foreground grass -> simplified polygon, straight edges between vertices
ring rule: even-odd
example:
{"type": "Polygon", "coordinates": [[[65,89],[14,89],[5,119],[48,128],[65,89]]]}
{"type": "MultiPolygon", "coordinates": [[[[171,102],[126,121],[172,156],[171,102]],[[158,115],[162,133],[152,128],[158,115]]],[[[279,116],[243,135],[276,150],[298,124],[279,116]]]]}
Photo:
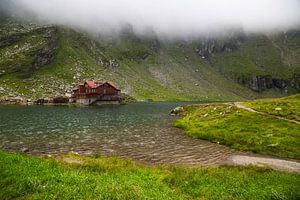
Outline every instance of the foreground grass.
{"type": "Polygon", "coordinates": [[[184,129],[187,135],[197,138],[203,139],[227,145],[237,150],[250,151],[257,153],[265,154],[287,158],[300,159],[300,125],[295,123],[279,119],[269,115],[264,115],[247,111],[230,105],[222,104],[210,104],[206,105],[194,105],[186,106],[183,113],[185,117],[175,123],[175,126],[184,129]]]}
{"type": "Polygon", "coordinates": [[[195,168],[173,167],[147,167],[134,162],[121,160],[114,158],[81,157],[74,155],[68,155],[59,161],[29,157],[18,154],[11,154],[0,151],[0,198],[3,199],[300,199],[300,175],[274,171],[270,169],[251,167],[225,167],[195,168]],[[74,163],[72,164],[64,162],[68,159],[74,163]]]}
{"type": "Polygon", "coordinates": [[[299,94],[291,96],[277,99],[266,99],[251,101],[243,103],[245,105],[254,109],[255,110],[269,114],[278,116],[293,120],[300,121],[300,94],[299,94]]]}

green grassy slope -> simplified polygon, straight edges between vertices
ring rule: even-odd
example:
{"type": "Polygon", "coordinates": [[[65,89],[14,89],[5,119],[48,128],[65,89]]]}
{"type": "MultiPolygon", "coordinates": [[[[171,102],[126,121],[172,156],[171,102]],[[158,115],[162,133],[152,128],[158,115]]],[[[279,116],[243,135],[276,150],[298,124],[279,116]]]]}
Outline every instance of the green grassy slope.
{"type": "Polygon", "coordinates": [[[276,99],[264,99],[260,100],[250,101],[243,103],[245,105],[257,111],[270,114],[271,115],[283,117],[287,119],[298,121],[300,121],[300,94],[296,94],[298,95],[294,95],[282,98],[276,99]]]}
{"type": "Polygon", "coordinates": [[[246,85],[256,91],[262,91],[275,87],[280,88],[292,93],[298,91],[299,93],[300,73],[300,32],[299,31],[291,31],[287,33],[275,34],[267,36],[265,35],[250,35],[242,42],[238,44],[233,42],[236,46],[234,50],[218,52],[212,55],[210,59],[214,66],[226,76],[242,84],[246,85]]]}
{"type": "Polygon", "coordinates": [[[266,36],[254,36],[249,38],[247,42],[242,44],[236,51],[228,52],[217,53],[213,60],[216,64],[218,66],[227,74],[238,77],[244,75],[248,76],[257,75],[266,75],[275,73],[279,70],[273,70],[281,67],[280,55],[278,51],[274,49],[271,43],[266,36]]]}
{"type": "Polygon", "coordinates": [[[275,171],[269,169],[253,167],[200,167],[196,168],[182,167],[158,166],[144,166],[140,164],[129,161],[120,160],[115,158],[108,158],[82,157],[74,155],[67,155],[58,161],[51,159],[40,159],[17,154],[12,154],[0,152],[0,195],[2,199],[165,199],[257,199],[299,199],[300,195],[299,191],[300,181],[299,175],[275,171]]]}
{"type": "Polygon", "coordinates": [[[271,39],[272,43],[280,53],[280,54],[282,58],[282,62],[285,67],[283,68],[287,68],[290,73],[295,73],[300,74],[300,67],[299,69],[300,61],[300,32],[299,30],[297,31],[292,31],[283,35],[282,34],[274,35],[271,39]]]}
{"type": "Polygon", "coordinates": [[[175,123],[175,126],[184,129],[187,135],[194,137],[224,144],[238,150],[250,151],[258,153],[277,156],[285,158],[291,158],[300,160],[300,125],[296,123],[274,117],[273,115],[277,115],[293,119],[298,119],[298,115],[300,107],[298,106],[300,101],[299,95],[295,95],[288,98],[250,101],[245,103],[245,104],[266,114],[264,114],[251,112],[229,104],[218,104],[196,105],[184,106],[183,119],[179,120],[175,123]],[[279,105],[282,111],[274,111],[279,105]]]}
{"type": "MultiPolygon", "coordinates": [[[[33,32],[41,28],[37,26],[28,31],[27,36],[4,47],[0,47],[0,96],[19,96],[29,98],[49,97],[69,93],[73,85],[88,79],[115,81],[121,88],[125,92],[138,99],[150,98],[156,100],[237,100],[269,96],[285,95],[283,93],[270,90],[260,93],[255,92],[246,87],[235,82],[227,73],[231,73],[230,68],[240,71],[242,65],[242,74],[254,73],[246,57],[238,51],[233,54],[220,53],[211,59],[202,59],[195,50],[195,44],[183,41],[177,42],[160,41],[153,37],[137,37],[129,31],[122,34],[118,37],[107,37],[99,36],[95,37],[64,28],[59,28],[53,40],[57,40],[58,49],[53,49],[54,58],[47,65],[39,67],[32,67],[38,50],[46,47],[49,42],[45,36],[51,27],[41,29],[33,38],[33,32]],[[217,67],[222,64],[226,65],[225,71],[217,67]],[[234,66],[232,59],[237,59],[239,64],[234,66]],[[9,58],[8,53],[13,54],[9,58]]],[[[14,35],[13,29],[19,31],[19,25],[13,24],[2,24],[3,30],[0,36],[6,35],[14,35]]],[[[269,65],[275,63],[275,68],[280,68],[279,63],[276,59],[269,65]]]]}

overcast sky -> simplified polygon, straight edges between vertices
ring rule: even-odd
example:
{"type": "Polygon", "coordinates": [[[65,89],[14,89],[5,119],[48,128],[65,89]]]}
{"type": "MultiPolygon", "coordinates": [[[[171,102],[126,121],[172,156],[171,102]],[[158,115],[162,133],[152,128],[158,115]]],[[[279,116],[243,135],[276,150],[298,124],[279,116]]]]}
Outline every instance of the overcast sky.
{"type": "Polygon", "coordinates": [[[282,31],[300,26],[300,0],[9,0],[15,4],[14,11],[18,13],[25,13],[36,16],[40,20],[47,22],[73,26],[90,31],[99,32],[112,32],[119,31],[124,24],[128,23],[132,25],[135,33],[142,33],[146,30],[152,29],[158,34],[163,36],[178,37],[196,36],[208,33],[220,33],[230,29],[238,28],[248,32],[259,32],[282,31]]]}

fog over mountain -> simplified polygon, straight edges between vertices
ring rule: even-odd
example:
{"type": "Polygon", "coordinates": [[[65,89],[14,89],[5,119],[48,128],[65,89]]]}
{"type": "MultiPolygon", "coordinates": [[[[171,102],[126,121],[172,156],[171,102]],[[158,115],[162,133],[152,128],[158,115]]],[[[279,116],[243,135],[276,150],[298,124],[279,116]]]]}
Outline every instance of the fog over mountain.
{"type": "Polygon", "coordinates": [[[118,33],[124,25],[128,24],[132,25],[133,29],[137,34],[141,34],[145,33],[149,30],[154,30],[160,37],[196,37],[208,34],[217,35],[233,29],[243,30],[248,33],[282,31],[300,27],[300,0],[2,0],[1,4],[2,9],[18,15],[22,17],[33,17],[44,23],[50,23],[66,25],[97,33],[118,33]]]}

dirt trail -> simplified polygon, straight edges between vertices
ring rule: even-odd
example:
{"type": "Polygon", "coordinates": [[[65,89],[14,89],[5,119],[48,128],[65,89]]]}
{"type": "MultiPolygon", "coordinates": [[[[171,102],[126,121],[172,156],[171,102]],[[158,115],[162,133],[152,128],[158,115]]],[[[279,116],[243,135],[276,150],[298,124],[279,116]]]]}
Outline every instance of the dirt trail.
{"type": "Polygon", "coordinates": [[[271,168],[283,171],[293,172],[300,173],[300,164],[299,162],[284,160],[281,159],[256,156],[235,155],[234,155],[228,159],[228,163],[226,164],[233,165],[243,166],[247,165],[266,166],[271,168]]]}
{"type": "Polygon", "coordinates": [[[260,113],[259,112],[251,108],[247,107],[242,104],[240,103],[242,102],[234,102],[234,105],[239,108],[252,112],[256,113],[260,113]]]}
{"type": "Polygon", "coordinates": [[[298,121],[289,119],[282,117],[274,115],[273,115],[266,113],[258,111],[255,110],[244,105],[240,102],[234,102],[234,105],[239,108],[252,112],[261,114],[265,115],[269,115],[269,116],[283,120],[285,120],[290,122],[295,123],[300,125],[300,122],[298,121]]]}
{"type": "MultiPolygon", "coordinates": [[[[266,166],[279,170],[285,171],[292,172],[300,173],[300,163],[295,161],[290,161],[281,159],[265,157],[261,156],[251,155],[252,156],[244,155],[233,155],[228,159],[226,164],[233,165],[249,165],[266,166]]],[[[265,115],[268,115],[279,119],[288,121],[294,123],[300,124],[300,122],[294,120],[290,120],[285,118],[273,115],[272,115],[262,112],[257,111],[244,105],[240,102],[234,102],[234,105],[239,108],[242,109],[246,110],[250,112],[257,113],[265,115]]]]}

